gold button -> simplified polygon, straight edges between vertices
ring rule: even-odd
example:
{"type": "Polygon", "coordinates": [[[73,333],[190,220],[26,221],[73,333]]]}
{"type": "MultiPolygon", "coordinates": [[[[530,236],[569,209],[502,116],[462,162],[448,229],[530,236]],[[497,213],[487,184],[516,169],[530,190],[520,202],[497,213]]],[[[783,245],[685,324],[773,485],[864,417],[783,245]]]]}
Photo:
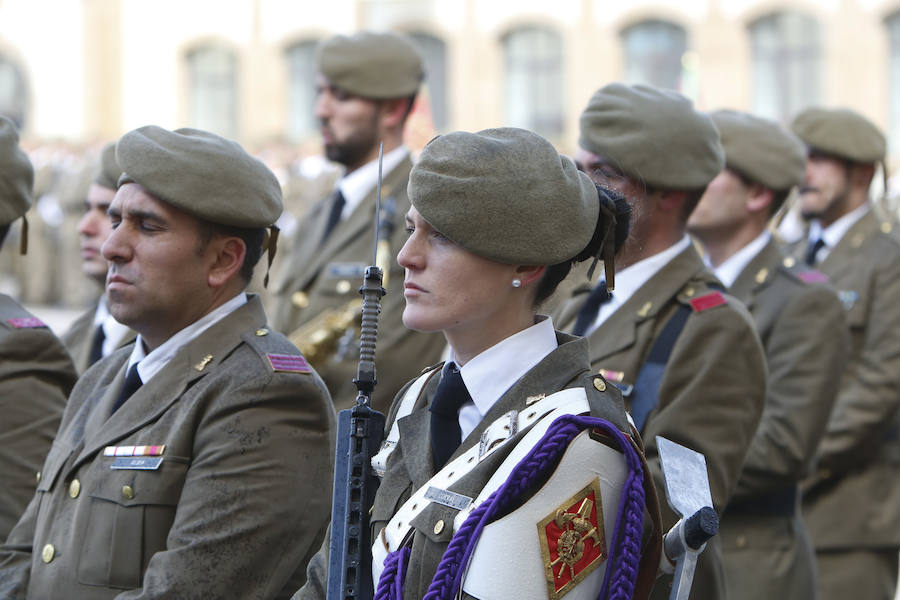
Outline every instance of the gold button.
{"type": "Polygon", "coordinates": [[[755,279],[758,284],[761,284],[765,282],[768,276],[768,268],[763,268],[756,273],[755,279]]]}
{"type": "Polygon", "coordinates": [[[784,266],[788,268],[792,268],[796,263],[796,259],[792,257],[786,257],[783,262],[784,266]]]}
{"type": "Polygon", "coordinates": [[[593,379],[593,384],[594,386],[597,390],[602,392],[606,390],[606,384],[602,378],[601,377],[597,377],[593,379]]]}
{"type": "Polygon", "coordinates": [[[43,547],[41,555],[43,562],[49,563],[53,560],[55,553],[55,547],[51,544],[47,544],[43,547]]]}
{"type": "Polygon", "coordinates": [[[739,535],[736,539],[736,543],[738,547],[742,548],[746,546],[746,540],[745,536],[741,535],[739,535]]]}
{"type": "Polygon", "coordinates": [[[135,493],[132,487],[128,485],[126,485],[122,487],[122,495],[127,499],[133,499],[135,494],[135,493]]]}
{"type": "Polygon", "coordinates": [[[296,291],[292,296],[292,304],[299,308],[306,308],[309,304],[309,299],[307,293],[300,291],[296,291]]]}
{"type": "Polygon", "coordinates": [[[652,308],[652,302],[647,301],[637,312],[638,317],[646,317],[649,313],[652,308]]]}
{"type": "Polygon", "coordinates": [[[444,529],[445,524],[443,520],[438,520],[435,524],[433,530],[435,535],[437,535],[441,534],[444,529]]]}
{"type": "Polygon", "coordinates": [[[36,474],[36,482],[39,483],[40,483],[41,477],[41,471],[38,471],[36,474]]]}
{"type": "Polygon", "coordinates": [[[692,297],[695,293],[695,291],[693,287],[688,287],[684,290],[684,294],[689,297],[692,297]]]}
{"type": "Polygon", "coordinates": [[[255,335],[259,337],[263,337],[268,335],[268,330],[263,328],[256,330],[255,335]]]}
{"type": "Polygon", "coordinates": [[[336,285],[336,291],[341,294],[344,294],[350,291],[351,287],[351,283],[346,280],[340,280],[336,285]]]}
{"type": "Polygon", "coordinates": [[[69,486],[69,494],[72,499],[77,498],[80,492],[81,486],[79,479],[73,479],[69,486]]]}
{"type": "Polygon", "coordinates": [[[892,226],[890,223],[886,222],[882,222],[880,228],[881,226],[881,231],[886,234],[890,233],[892,230],[892,226]]]}

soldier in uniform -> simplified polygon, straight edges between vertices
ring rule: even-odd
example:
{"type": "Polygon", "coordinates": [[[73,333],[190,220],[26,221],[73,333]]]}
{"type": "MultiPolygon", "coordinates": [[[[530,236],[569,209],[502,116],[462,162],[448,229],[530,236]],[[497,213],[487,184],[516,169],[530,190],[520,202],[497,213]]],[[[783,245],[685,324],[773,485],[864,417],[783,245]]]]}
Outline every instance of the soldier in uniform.
{"type": "MultiPolygon", "coordinates": [[[[115,159],[115,143],[109,143],[102,150],[99,171],[88,189],[85,201],[85,211],[78,225],[78,231],[81,242],[82,269],[85,275],[97,283],[102,290],[105,284],[107,271],[107,261],[101,254],[101,247],[111,230],[111,223],[107,211],[116,193],[118,178],[123,174],[115,159]]],[[[136,335],[131,329],[115,320],[109,312],[105,295],[101,294],[97,302],[76,320],[61,338],[69,351],[79,373],[83,373],[90,366],[116,349],[132,341],[136,335]]]]}
{"type": "MultiPolygon", "coordinates": [[[[664,489],[655,440],[658,434],[700,452],[706,457],[713,503],[720,516],[734,491],[743,460],[758,424],[765,398],[766,382],[765,357],[751,317],[741,303],[724,293],[720,283],[706,267],[685,232],[687,218],[708,184],[725,165],[719,136],[710,118],[694,109],[690,101],[676,93],[646,86],[612,83],[596,92],[581,116],[577,163],[594,181],[622,192],[632,205],[632,232],[617,262],[614,290],[610,296],[603,280],[592,290],[584,285],[560,310],[558,323],[566,330],[589,337],[591,367],[622,387],[627,405],[646,444],[647,456],[661,495],[664,489]]],[[[714,538],[700,558],[691,598],[723,598],[725,586],[718,539],[714,538]]],[[[663,506],[663,526],[669,528],[677,521],[677,515],[663,506]]],[[[661,578],[653,597],[667,597],[668,587],[661,578]]]]}
{"type": "Polygon", "coordinates": [[[274,175],[236,143],[194,128],[169,131],[150,125],[127,133],[117,144],[116,157],[125,174],[109,210],[113,231],[101,250],[110,264],[106,290],[110,314],[139,333],[136,341],[95,364],[79,380],[70,397],[57,437],[46,459],[36,496],[0,551],[0,597],[17,599],[80,598],[284,598],[303,581],[305,564],[321,542],[330,508],[320,486],[331,476],[334,416],[326,388],[287,339],[268,329],[260,300],[243,292],[266,243],[266,230],[282,212],[280,185],[274,175]]]}
{"type": "Polygon", "coordinates": [[[687,226],[703,246],[718,278],[744,303],[753,316],[765,350],[769,376],[766,404],[759,426],[743,464],[736,489],[726,509],[720,529],[729,600],[816,598],[815,556],[805,524],[800,516],[798,485],[812,470],[813,460],[834,403],[849,340],[842,307],[824,275],[781,253],[765,226],[780,207],[793,187],[803,182],[805,167],[805,148],[798,138],[775,122],[734,111],[718,111],[711,114],[726,153],[726,168],[712,181],[690,217],[687,226]]]}
{"type": "MultiPolygon", "coordinates": [[[[37,474],[59,425],[67,397],[77,378],[71,359],[58,339],[43,322],[29,313],[8,296],[0,294],[0,410],[3,416],[0,421],[0,471],[3,475],[3,484],[0,488],[0,540],[5,540],[35,492],[37,474]]],[[[18,135],[12,122],[0,116],[0,246],[13,222],[24,216],[31,203],[33,172],[29,159],[18,145],[18,135]]]]}
{"type": "Polygon", "coordinates": [[[809,237],[793,246],[794,257],[818,268],[829,277],[845,309],[851,337],[848,361],[844,368],[837,399],[817,456],[818,469],[805,485],[803,508],[816,550],[823,598],[895,598],[900,540],[900,335],[900,245],[890,225],[874,216],[867,195],[877,162],[885,158],[885,138],[871,122],[851,110],[812,108],[797,116],[791,128],[808,146],[805,183],[800,190],[801,213],[811,222],[809,237]]]}
{"type": "MultiPolygon", "coordinates": [[[[521,129],[501,128],[474,133],[457,132],[432,139],[411,172],[409,191],[412,206],[406,215],[409,238],[397,257],[406,272],[404,324],[417,330],[442,331],[450,347],[450,360],[427,370],[398,394],[388,416],[388,440],[372,463],[383,475],[371,513],[373,532],[373,574],[380,589],[403,587],[402,598],[422,598],[429,588],[441,598],[454,597],[453,573],[460,573],[462,597],[480,599],[562,597],[576,589],[578,597],[601,597],[605,578],[615,578],[627,547],[634,549],[629,567],[640,574],[621,597],[645,598],[655,577],[659,561],[657,528],[642,556],[638,538],[623,539],[611,530],[619,506],[627,506],[621,520],[637,519],[635,533],[640,538],[642,507],[618,501],[624,475],[620,444],[608,447],[591,439],[555,445],[545,441],[555,419],[583,414],[608,420],[616,437],[623,432],[629,441],[625,450],[634,443],[619,392],[590,370],[586,341],[554,331],[552,319],[535,315],[535,306],[552,293],[574,262],[594,258],[623,240],[627,231],[627,205],[621,197],[618,206],[539,135],[521,129]],[[531,449],[563,448],[578,464],[565,459],[525,487],[509,484],[504,491],[520,489],[511,512],[497,512],[478,536],[471,537],[468,525],[493,501],[485,499],[505,481],[515,481],[519,462],[531,449]],[[584,544],[581,550],[566,554],[560,535],[577,536],[584,544]],[[462,551],[477,542],[469,564],[459,563],[462,551]],[[609,560],[596,553],[603,538],[609,551],[609,560]],[[575,405],[557,404],[566,394],[579,399],[575,405]],[[606,481],[588,493],[591,481],[606,481]]],[[[310,563],[308,583],[294,598],[325,598],[327,547],[310,563]]],[[[648,488],[647,511],[657,513],[651,480],[631,470],[638,493],[648,488]]],[[[637,454],[637,471],[647,474],[637,454]]]]}
{"type": "Polygon", "coordinates": [[[411,166],[409,151],[402,143],[403,128],[424,74],[421,58],[408,40],[396,34],[360,33],[350,36],[339,35],[326,40],[318,51],[316,116],[320,121],[327,158],[347,167],[333,195],[316,204],[299,224],[289,259],[283,260],[274,288],[273,327],[289,336],[300,348],[311,336],[331,339],[331,349],[323,342],[309,357],[327,384],[338,410],[352,405],[357,394],[353,381],[358,359],[359,293],[365,269],[372,261],[379,145],[384,142],[383,202],[393,206],[391,256],[384,256],[388,294],[382,303],[378,386],[372,399],[374,408],[385,411],[399,388],[422,368],[439,360],[444,343],[439,335],[414,332],[403,327],[401,319],[404,304],[400,284],[404,273],[395,263],[396,252],[405,240],[403,217],[410,206],[406,190],[411,166]]]}

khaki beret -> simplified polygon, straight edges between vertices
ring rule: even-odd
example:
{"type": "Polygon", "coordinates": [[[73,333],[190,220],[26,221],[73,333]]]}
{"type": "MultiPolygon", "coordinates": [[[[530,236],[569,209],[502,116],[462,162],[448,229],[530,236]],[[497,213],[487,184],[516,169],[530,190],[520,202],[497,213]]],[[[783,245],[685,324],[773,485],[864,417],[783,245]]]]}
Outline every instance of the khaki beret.
{"type": "Polygon", "coordinates": [[[32,164],[27,156],[18,145],[19,137],[14,124],[5,117],[0,117],[0,226],[8,225],[25,214],[31,205],[34,174],[32,164]]]}
{"type": "Polygon", "coordinates": [[[692,190],[704,188],[724,167],[724,154],[717,131],[709,116],[695,110],[690,100],[675,92],[644,85],[627,85],[620,83],[610,83],[596,92],[581,115],[579,145],[584,149],[605,158],[629,177],[653,187],[674,190],[692,190]]]}
{"type": "Polygon", "coordinates": [[[559,154],[550,142],[533,132],[516,128],[486,129],[477,133],[455,132],[437,137],[426,145],[410,174],[408,193],[411,203],[429,224],[452,241],[477,255],[503,263],[527,265],[550,265],[563,262],[578,255],[591,241],[599,215],[599,197],[595,184],[584,174],[579,172],[571,160],[559,154]]]}
{"type": "Polygon", "coordinates": [[[109,142],[103,149],[101,153],[99,169],[92,183],[109,189],[116,190],[118,185],[118,181],[121,176],[123,171],[119,166],[116,160],[116,142],[109,142]]]}
{"type": "Polygon", "coordinates": [[[733,110],[718,110],[710,115],[720,134],[726,157],[726,166],[755,182],[775,191],[787,190],[803,182],[805,177],[806,149],[800,140],[777,122],[733,110]]]}
{"type": "Polygon", "coordinates": [[[125,134],[116,144],[116,160],[124,172],[118,184],[138,183],[155,197],[199,218],[218,224],[246,228],[262,228],[273,224],[282,212],[282,192],[277,178],[263,163],[251,156],[237,143],[206,131],[186,128],[171,131],[155,126],[145,126],[125,134]]]}
{"type": "Polygon", "coordinates": [[[884,160],[886,152],[886,141],[884,136],[873,123],[861,115],[849,109],[838,109],[810,108],[797,115],[792,124],[793,131],[811,148],[849,160],[861,163],[875,163],[884,160]]]}
{"type": "Polygon", "coordinates": [[[359,32],[351,36],[338,35],[325,40],[318,48],[316,63],[318,72],[325,76],[331,84],[352,94],[372,99],[386,99],[410,96],[416,93],[424,77],[424,70],[421,56],[410,41],[399,34],[385,33],[359,32]]]}

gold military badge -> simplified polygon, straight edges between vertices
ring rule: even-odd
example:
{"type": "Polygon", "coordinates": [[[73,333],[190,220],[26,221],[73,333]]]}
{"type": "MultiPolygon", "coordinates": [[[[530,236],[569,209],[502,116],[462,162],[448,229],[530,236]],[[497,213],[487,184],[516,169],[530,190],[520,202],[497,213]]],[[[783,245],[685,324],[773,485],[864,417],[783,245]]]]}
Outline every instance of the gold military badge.
{"type": "Polygon", "coordinates": [[[548,589],[549,599],[556,600],[565,595],[586,577],[607,558],[602,512],[602,503],[599,480],[595,478],[592,482],[558,508],[538,524],[538,532],[548,589]]]}

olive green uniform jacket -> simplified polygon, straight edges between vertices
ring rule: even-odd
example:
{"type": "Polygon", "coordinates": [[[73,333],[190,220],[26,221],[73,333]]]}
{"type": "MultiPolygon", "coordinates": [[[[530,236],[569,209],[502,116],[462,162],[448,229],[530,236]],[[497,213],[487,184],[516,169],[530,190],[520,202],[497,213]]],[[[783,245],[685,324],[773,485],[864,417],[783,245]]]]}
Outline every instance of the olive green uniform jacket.
{"type": "MultiPolygon", "coordinates": [[[[900,544],[900,382],[900,245],[887,224],[882,225],[870,211],[853,225],[818,267],[830,280],[844,306],[851,337],[850,351],[835,405],[819,450],[817,471],[805,484],[803,510],[817,550],[897,548],[900,544]]],[[[799,258],[806,250],[806,239],[793,248],[799,258]]]]}
{"type": "Polygon", "coordinates": [[[121,388],[132,345],[119,350],[89,369],[74,388],[57,437],[44,464],[38,492],[0,552],[0,597],[7,599],[80,599],[221,598],[266,599],[287,597],[302,583],[306,562],[320,545],[330,510],[329,496],[322,486],[332,478],[334,412],[324,386],[314,372],[289,372],[284,365],[302,365],[302,357],[282,336],[266,330],[261,302],[255,297],[184,346],[169,363],[110,416],[112,406],[121,388]],[[107,447],[165,445],[161,464],[154,470],[112,469],[117,457],[104,455],[107,447]]]}
{"type": "Polygon", "coordinates": [[[799,510],[798,483],[809,474],[837,394],[849,339],[842,306],[822,274],[800,267],[794,258],[784,258],[774,241],[770,241],[739,275],[728,291],[744,302],[754,319],[766,353],[769,377],[766,403],[760,424],[744,462],[736,490],[722,520],[720,532],[730,600],[816,598],[815,554],[799,510]]]}
{"type": "MultiPolygon", "coordinates": [[[[587,349],[585,341],[557,332],[559,346],[504,393],[451,457],[448,462],[480,442],[481,435],[493,422],[511,410],[525,410],[527,398],[585,385],[593,416],[605,418],[623,431],[631,431],[626,419],[620,394],[610,386],[601,393],[594,388],[587,358],[587,349]]],[[[371,521],[375,538],[405,501],[434,475],[431,445],[429,406],[441,377],[432,377],[427,383],[411,414],[398,420],[400,439],[390,457],[373,505],[371,521]]],[[[412,522],[414,534],[404,587],[404,599],[409,600],[422,598],[430,585],[442,556],[453,535],[453,527],[434,527],[437,522],[452,523],[457,513],[455,509],[432,502],[412,522]]],[[[475,498],[518,441],[514,439],[488,457],[451,487],[452,491],[475,498]]],[[[328,543],[309,564],[307,585],[294,596],[295,600],[324,599],[327,585],[328,543]]],[[[390,429],[402,398],[401,392],[388,415],[386,430],[390,429]]],[[[530,429],[523,429],[515,436],[519,439],[530,429]]]]}
{"type": "MultiPolygon", "coordinates": [[[[97,306],[96,301],[91,307],[76,319],[65,333],[60,338],[71,356],[78,373],[83,374],[89,366],[90,354],[96,329],[94,322],[97,306]]],[[[119,347],[130,344],[136,337],[136,333],[130,330],[120,343],[119,347]]]]}
{"type": "MultiPolygon", "coordinates": [[[[361,299],[357,289],[362,285],[365,267],[372,264],[376,195],[374,189],[348,217],[337,224],[323,246],[321,242],[333,202],[330,196],[315,205],[300,223],[289,256],[280,258],[271,301],[272,327],[288,336],[300,326],[320,317],[327,311],[341,311],[349,302],[361,299]]],[[[405,300],[403,291],[404,271],[396,262],[397,253],[407,238],[405,216],[410,207],[406,186],[412,165],[408,157],[383,178],[382,198],[394,198],[393,234],[390,239],[390,271],[386,273],[388,294],[382,299],[377,348],[378,383],[371,401],[375,409],[385,413],[398,390],[424,368],[439,361],[445,342],[441,334],[413,332],[401,323],[405,300]]],[[[354,406],[357,390],[352,381],[356,374],[359,358],[358,335],[341,355],[314,364],[327,385],[337,410],[354,406]]]]}
{"type": "Polygon", "coordinates": [[[0,489],[0,541],[5,540],[35,493],[37,473],[50,447],[60,422],[68,395],[75,383],[77,377],[69,355],[49,328],[7,296],[0,294],[0,415],[0,473],[4,479],[0,489]]]}
{"type": "MultiPolygon", "coordinates": [[[[703,310],[695,310],[690,302],[716,292],[722,285],[704,265],[693,246],[682,251],[641,287],[598,328],[589,335],[591,368],[621,373],[621,384],[627,386],[635,383],[638,374],[661,331],[682,305],[691,306],[691,312],[673,348],[660,383],[656,408],[650,412],[642,431],[647,459],[653,472],[659,498],[666,497],[655,437],[660,435],[705,455],[714,507],[721,516],[736,487],[740,469],[760,419],[766,395],[766,369],[764,353],[752,319],[740,302],[726,295],[721,296],[724,302],[703,310]]],[[[692,599],[724,598],[725,586],[719,539],[713,537],[700,558],[691,594],[692,599]]],[[[590,289],[585,285],[561,308],[558,322],[563,329],[570,330],[590,289]]],[[[661,501],[663,528],[670,528],[677,522],[677,515],[661,501]]],[[[654,590],[653,598],[667,598],[670,578],[662,578],[654,590]]],[[[626,407],[630,409],[630,401],[626,394],[626,407]]]]}

